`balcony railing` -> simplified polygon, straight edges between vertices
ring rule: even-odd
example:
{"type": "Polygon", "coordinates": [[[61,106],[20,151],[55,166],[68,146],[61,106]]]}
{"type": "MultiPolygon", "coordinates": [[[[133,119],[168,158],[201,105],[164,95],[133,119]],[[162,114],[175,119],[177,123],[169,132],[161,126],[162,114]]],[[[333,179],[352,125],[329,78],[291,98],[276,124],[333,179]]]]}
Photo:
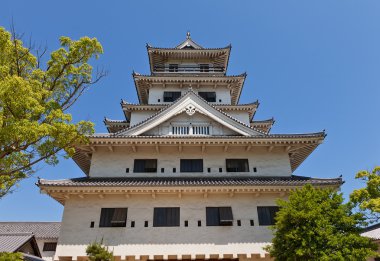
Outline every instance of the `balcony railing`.
{"type": "Polygon", "coordinates": [[[223,73],[224,71],[224,67],[216,66],[211,67],[199,66],[192,66],[188,65],[184,66],[177,65],[179,66],[154,66],[154,72],[159,73],[223,73]]]}

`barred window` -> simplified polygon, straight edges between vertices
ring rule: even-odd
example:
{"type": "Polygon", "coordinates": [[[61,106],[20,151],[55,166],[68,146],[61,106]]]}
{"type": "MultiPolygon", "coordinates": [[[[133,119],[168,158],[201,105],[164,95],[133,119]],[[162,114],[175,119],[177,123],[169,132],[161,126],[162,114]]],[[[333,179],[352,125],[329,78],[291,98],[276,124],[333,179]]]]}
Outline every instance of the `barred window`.
{"type": "Polygon", "coordinates": [[[198,92],[199,96],[200,96],[208,102],[216,102],[216,92],[198,92]]]}
{"type": "Polygon", "coordinates": [[[179,226],[180,222],[180,208],[178,207],[164,208],[158,207],[160,208],[154,208],[154,212],[153,227],[168,227],[179,226]]]}
{"type": "Polygon", "coordinates": [[[43,251],[56,251],[57,243],[58,242],[45,242],[43,246],[43,251]]]}
{"type": "Polygon", "coordinates": [[[178,99],[181,95],[181,92],[164,92],[164,94],[163,98],[164,102],[173,102],[178,99]]]}
{"type": "Polygon", "coordinates": [[[275,223],[275,217],[278,210],[279,212],[279,207],[277,206],[259,206],[261,207],[257,207],[259,221],[259,225],[261,226],[265,226],[274,225],[275,223]]]}
{"type": "Polygon", "coordinates": [[[134,162],[134,171],[135,173],[152,172],[157,172],[157,159],[135,159],[134,162]]]}
{"type": "Polygon", "coordinates": [[[101,210],[101,214],[100,218],[99,227],[126,227],[127,215],[127,208],[102,208],[101,210]]]}
{"type": "Polygon", "coordinates": [[[233,222],[233,218],[232,209],[231,207],[206,207],[206,225],[209,226],[232,226],[233,222]]]}
{"type": "Polygon", "coordinates": [[[183,172],[203,172],[203,159],[181,159],[180,162],[180,171],[183,172]]]}
{"type": "Polygon", "coordinates": [[[249,168],[248,159],[226,159],[226,166],[227,172],[249,172],[249,168]]]}

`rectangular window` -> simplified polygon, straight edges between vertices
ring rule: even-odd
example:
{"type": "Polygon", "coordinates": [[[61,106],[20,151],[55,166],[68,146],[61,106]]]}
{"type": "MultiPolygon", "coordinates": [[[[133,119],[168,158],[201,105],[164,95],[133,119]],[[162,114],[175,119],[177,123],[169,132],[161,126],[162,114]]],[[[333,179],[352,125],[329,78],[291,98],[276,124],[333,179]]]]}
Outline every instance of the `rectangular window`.
{"type": "Polygon", "coordinates": [[[175,207],[171,208],[154,208],[153,227],[168,227],[179,226],[180,224],[180,208],[178,207],[175,207]]]}
{"type": "Polygon", "coordinates": [[[232,208],[230,207],[206,207],[206,225],[209,226],[232,226],[233,224],[233,219],[232,208]]]}
{"type": "Polygon", "coordinates": [[[279,207],[277,206],[259,206],[261,207],[257,207],[259,221],[259,225],[262,226],[274,225],[275,223],[275,218],[276,214],[279,209],[279,207]]]}
{"type": "Polygon", "coordinates": [[[157,172],[157,159],[135,159],[134,162],[134,170],[132,170],[136,173],[153,172],[157,172]]]}
{"type": "Polygon", "coordinates": [[[200,72],[209,72],[209,66],[210,68],[209,64],[201,64],[199,65],[200,67],[200,72]]]}
{"type": "Polygon", "coordinates": [[[164,94],[163,98],[164,102],[173,102],[178,99],[181,95],[181,92],[164,92],[164,94]]]}
{"type": "Polygon", "coordinates": [[[180,162],[180,171],[183,172],[203,172],[203,159],[181,159],[180,162]]]}
{"type": "Polygon", "coordinates": [[[226,159],[226,166],[227,172],[249,172],[249,170],[248,159],[226,159]]]}
{"type": "Polygon", "coordinates": [[[198,92],[199,96],[200,96],[208,102],[216,102],[216,92],[198,92]]]}
{"type": "Polygon", "coordinates": [[[127,213],[128,208],[102,208],[101,210],[101,214],[100,218],[99,227],[126,227],[127,213]]]}
{"type": "Polygon", "coordinates": [[[57,243],[55,242],[45,242],[43,246],[43,251],[56,251],[57,243]]]}
{"type": "Polygon", "coordinates": [[[169,64],[169,72],[178,72],[178,64],[169,64]]]}

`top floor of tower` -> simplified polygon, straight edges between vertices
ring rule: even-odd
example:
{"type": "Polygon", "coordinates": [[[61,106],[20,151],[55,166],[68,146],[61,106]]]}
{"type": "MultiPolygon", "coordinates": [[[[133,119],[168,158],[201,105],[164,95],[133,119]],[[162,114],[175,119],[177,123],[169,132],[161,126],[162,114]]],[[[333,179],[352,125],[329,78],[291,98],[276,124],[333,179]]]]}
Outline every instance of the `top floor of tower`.
{"type": "Polygon", "coordinates": [[[240,96],[246,76],[246,74],[231,76],[227,76],[226,73],[231,49],[230,45],[223,48],[205,48],[193,41],[188,32],[185,40],[174,48],[158,48],[147,45],[151,75],[143,75],[133,72],[133,76],[140,105],[160,105],[171,104],[190,89],[207,101],[215,105],[237,105],[239,101],[240,96]]]}
{"type": "Polygon", "coordinates": [[[158,48],[147,45],[148,55],[149,55],[150,69],[152,75],[174,75],[187,74],[194,75],[192,74],[201,75],[225,75],[226,73],[231,47],[230,45],[223,48],[205,48],[193,41],[190,35],[190,32],[188,32],[185,40],[174,48],[158,48]]]}

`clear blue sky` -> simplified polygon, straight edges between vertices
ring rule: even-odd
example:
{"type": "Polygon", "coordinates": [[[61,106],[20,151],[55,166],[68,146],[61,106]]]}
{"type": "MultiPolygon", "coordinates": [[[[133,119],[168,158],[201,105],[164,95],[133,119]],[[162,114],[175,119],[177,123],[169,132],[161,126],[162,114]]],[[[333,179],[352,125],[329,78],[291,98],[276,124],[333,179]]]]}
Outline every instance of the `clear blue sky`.
{"type": "MultiPolygon", "coordinates": [[[[58,38],[63,35],[76,39],[82,36],[96,37],[102,43],[105,53],[96,63],[109,71],[108,77],[86,92],[71,111],[75,120],[87,119],[96,122],[96,132],[107,132],[102,122],[104,116],[115,119],[123,119],[120,103],[121,98],[131,102],[138,102],[131,74],[133,70],[142,73],[149,73],[146,43],[161,47],[172,47],[185,39],[186,31],[190,29],[193,40],[206,47],[223,47],[231,43],[232,50],[228,74],[239,74],[246,71],[248,75],[240,102],[244,103],[259,99],[261,104],[255,118],[260,119],[274,117],[277,121],[271,133],[299,133],[320,131],[326,129],[328,136],[323,143],[293,174],[317,177],[336,177],[342,174],[345,182],[341,189],[346,198],[353,189],[362,186],[360,182],[354,180],[355,173],[362,169],[372,169],[380,160],[380,1],[325,0],[309,1],[252,1],[95,1],[25,1],[2,0],[0,6],[0,25],[9,29],[12,19],[18,32],[24,33],[26,38],[32,37],[35,43],[48,46],[50,51],[58,48],[58,38]]],[[[0,221],[61,221],[63,207],[47,195],[42,195],[34,184],[37,176],[48,179],[59,179],[84,176],[81,170],[70,160],[63,160],[55,167],[40,165],[35,177],[22,182],[16,191],[0,201],[0,221]]]]}

